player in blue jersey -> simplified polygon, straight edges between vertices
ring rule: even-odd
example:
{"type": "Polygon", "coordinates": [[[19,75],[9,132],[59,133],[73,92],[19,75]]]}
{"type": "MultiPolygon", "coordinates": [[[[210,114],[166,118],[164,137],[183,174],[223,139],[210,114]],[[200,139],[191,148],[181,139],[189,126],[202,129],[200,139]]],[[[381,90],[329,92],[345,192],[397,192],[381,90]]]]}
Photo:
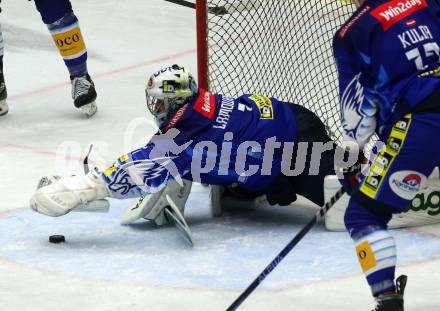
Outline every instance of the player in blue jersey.
{"type": "MultiPolygon", "coordinates": [[[[47,26],[70,74],[70,78],[72,86],[72,97],[75,107],[81,109],[86,115],[91,116],[96,113],[97,109],[95,102],[97,95],[93,82],[88,73],[87,66],[87,51],[77,18],[73,12],[70,0],[35,0],[35,4],[41,15],[43,21],[47,26]]],[[[8,106],[6,102],[7,93],[4,81],[3,70],[3,38],[0,31],[0,116],[5,115],[8,111],[8,106]]]]}
{"type": "Polygon", "coordinates": [[[345,216],[345,225],[355,243],[360,264],[377,302],[376,311],[400,311],[404,309],[403,296],[407,276],[400,276],[395,282],[396,248],[394,239],[386,229],[393,213],[405,212],[409,207],[409,203],[420,190],[427,177],[440,162],[440,146],[437,138],[440,134],[440,7],[438,1],[428,0],[357,0],[358,9],[335,35],[333,43],[335,57],[339,74],[339,80],[342,130],[347,146],[357,143],[361,150],[375,132],[385,145],[371,162],[367,171],[360,175],[362,155],[356,165],[345,171],[345,186],[351,197],[345,216]]]}
{"type": "MultiPolygon", "coordinates": [[[[324,176],[334,174],[334,144],[328,136],[324,125],[315,114],[301,106],[287,103],[260,95],[244,95],[234,99],[218,94],[213,94],[198,88],[193,78],[184,68],[175,65],[155,73],[148,81],[146,91],[148,107],[160,129],[146,146],[122,156],[109,168],[101,172],[94,170],[88,175],[66,178],[38,190],[31,200],[32,209],[51,216],[63,215],[83,202],[89,202],[107,197],[124,198],[160,193],[171,180],[180,185],[177,189],[185,189],[185,181],[195,181],[206,184],[226,186],[231,195],[250,196],[266,194],[269,203],[284,205],[294,202],[298,193],[319,205],[324,204],[323,187],[324,176]]],[[[144,218],[156,219],[160,211],[153,216],[144,218]]]]}

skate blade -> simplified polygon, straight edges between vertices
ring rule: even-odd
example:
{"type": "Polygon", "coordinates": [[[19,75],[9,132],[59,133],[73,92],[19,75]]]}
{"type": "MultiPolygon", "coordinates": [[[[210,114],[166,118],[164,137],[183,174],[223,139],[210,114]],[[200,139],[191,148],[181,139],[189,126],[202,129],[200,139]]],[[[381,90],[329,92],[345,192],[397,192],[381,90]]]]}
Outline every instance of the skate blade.
{"type": "Polygon", "coordinates": [[[90,118],[91,117],[97,112],[97,106],[95,102],[92,102],[92,103],[85,105],[79,108],[86,116],[90,118]]]}

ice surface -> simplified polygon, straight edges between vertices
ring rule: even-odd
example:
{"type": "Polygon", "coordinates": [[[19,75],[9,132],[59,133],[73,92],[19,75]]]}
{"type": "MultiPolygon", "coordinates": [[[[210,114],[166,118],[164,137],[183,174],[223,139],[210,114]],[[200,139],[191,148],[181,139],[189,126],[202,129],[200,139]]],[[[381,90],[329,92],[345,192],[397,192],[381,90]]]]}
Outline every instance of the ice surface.
{"type": "MultiPolygon", "coordinates": [[[[89,70],[97,86],[99,111],[93,119],[86,119],[74,108],[70,98],[70,87],[67,72],[33,4],[19,0],[2,3],[3,12],[0,16],[5,42],[5,74],[9,95],[10,114],[0,121],[0,310],[224,310],[307,221],[315,210],[307,204],[286,208],[262,208],[257,210],[228,212],[224,217],[215,219],[210,216],[206,188],[196,186],[187,207],[187,220],[193,231],[195,246],[190,249],[173,227],[158,228],[142,220],[130,226],[119,226],[119,218],[131,201],[112,201],[110,214],[73,213],[59,218],[49,218],[29,211],[28,202],[40,177],[49,174],[69,174],[81,172],[81,160],[91,143],[97,145],[91,159],[103,167],[121,154],[145,141],[154,130],[144,102],[144,86],[147,74],[162,66],[177,63],[188,66],[195,73],[195,11],[157,0],[105,1],[99,0],[73,1],[89,51],[89,70]],[[47,242],[50,234],[66,235],[67,243],[55,245],[47,242]]],[[[358,267],[351,242],[346,233],[327,233],[322,224],[318,224],[252,295],[243,306],[242,310],[370,310],[372,305],[368,290],[358,267]]],[[[439,310],[440,292],[437,285],[440,278],[440,229],[436,226],[395,231],[399,255],[399,273],[408,273],[407,310],[439,310]]]]}

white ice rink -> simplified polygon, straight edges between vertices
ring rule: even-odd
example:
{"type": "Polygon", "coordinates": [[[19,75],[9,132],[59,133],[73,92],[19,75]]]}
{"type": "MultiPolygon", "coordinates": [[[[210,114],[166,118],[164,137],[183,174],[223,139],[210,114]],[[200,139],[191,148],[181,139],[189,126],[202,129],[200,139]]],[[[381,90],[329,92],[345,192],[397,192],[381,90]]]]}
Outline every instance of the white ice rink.
{"type": "MultiPolygon", "coordinates": [[[[12,0],[2,4],[3,11],[0,16],[5,43],[5,76],[9,94],[10,114],[0,119],[0,311],[118,310],[224,310],[313,215],[314,208],[307,204],[289,208],[263,208],[253,211],[234,211],[214,220],[210,214],[206,189],[196,185],[187,205],[187,220],[194,233],[195,247],[188,247],[172,227],[159,228],[142,221],[130,226],[119,226],[119,219],[131,201],[112,201],[109,214],[72,213],[60,218],[49,218],[30,211],[27,203],[42,175],[81,173],[80,159],[86,154],[90,142],[96,145],[92,160],[102,167],[112,162],[116,157],[145,142],[154,130],[146,108],[144,90],[147,74],[163,66],[178,63],[187,66],[196,73],[195,11],[158,0],[73,0],[74,9],[79,19],[89,52],[89,70],[97,87],[99,112],[91,119],[87,119],[73,107],[67,71],[33,3],[22,0],[12,0]],[[64,234],[67,240],[66,244],[50,244],[47,240],[51,234],[64,234]]],[[[369,311],[374,304],[357,262],[351,241],[346,233],[327,232],[320,223],[292,252],[248,299],[240,310],[369,311]]],[[[399,263],[398,274],[409,274],[406,296],[406,311],[440,310],[440,226],[428,226],[422,228],[394,231],[398,245],[399,263]]]]}

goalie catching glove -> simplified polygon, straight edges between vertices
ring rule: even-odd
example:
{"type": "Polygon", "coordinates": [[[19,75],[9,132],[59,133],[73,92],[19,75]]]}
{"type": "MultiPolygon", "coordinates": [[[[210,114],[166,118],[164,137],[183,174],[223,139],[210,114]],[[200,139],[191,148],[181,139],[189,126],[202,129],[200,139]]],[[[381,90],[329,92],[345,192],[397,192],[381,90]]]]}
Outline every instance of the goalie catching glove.
{"type": "Polygon", "coordinates": [[[105,183],[102,179],[97,168],[93,168],[87,175],[73,176],[64,178],[56,177],[46,177],[42,179],[36,192],[32,197],[30,201],[31,208],[35,211],[48,216],[56,217],[64,215],[77,207],[101,200],[110,196],[105,183]]]}

